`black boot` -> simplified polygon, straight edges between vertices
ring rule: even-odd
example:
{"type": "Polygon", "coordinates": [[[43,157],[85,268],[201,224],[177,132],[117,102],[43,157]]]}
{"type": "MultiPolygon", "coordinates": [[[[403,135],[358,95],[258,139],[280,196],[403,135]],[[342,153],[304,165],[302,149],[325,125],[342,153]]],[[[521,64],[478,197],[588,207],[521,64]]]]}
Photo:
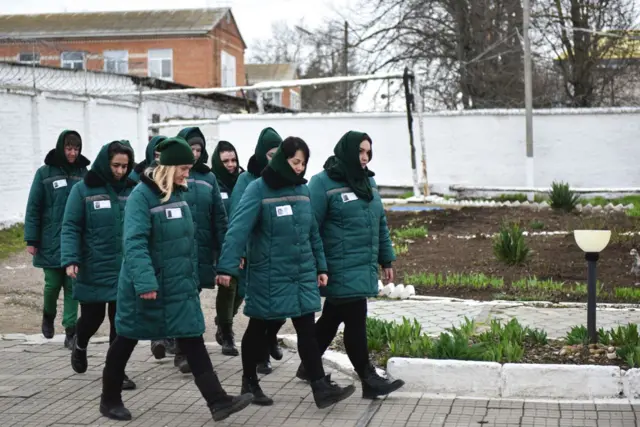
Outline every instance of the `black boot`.
{"type": "Polygon", "coordinates": [[[217,326],[217,327],[215,335],[215,339],[218,344],[218,345],[222,346],[223,344],[223,335],[221,325],[217,324],[217,318],[215,322],[217,326]]]}
{"type": "Polygon", "coordinates": [[[164,340],[159,340],[155,341],[151,341],[151,351],[154,357],[158,360],[163,359],[166,355],[166,341],[164,340]]]}
{"type": "Polygon", "coordinates": [[[125,374],[122,386],[122,390],[133,390],[137,387],[135,383],[125,374]]]}
{"type": "Polygon", "coordinates": [[[353,394],[355,390],[355,385],[350,385],[345,387],[341,387],[330,380],[330,375],[328,375],[319,380],[311,382],[311,385],[316,406],[321,409],[326,408],[347,398],[353,394]]]}
{"type": "Polygon", "coordinates": [[[270,406],[274,404],[273,400],[265,395],[259,384],[258,377],[248,378],[243,375],[242,382],[241,394],[251,393],[253,396],[253,404],[264,406],[270,406]]]}
{"type": "Polygon", "coordinates": [[[52,339],[54,336],[54,324],[55,316],[52,316],[47,314],[43,312],[42,325],[41,327],[43,336],[48,339],[52,339]]]}
{"type": "Polygon", "coordinates": [[[237,396],[229,396],[224,390],[215,372],[211,371],[194,378],[195,383],[207,403],[214,421],[219,421],[225,419],[231,415],[247,407],[253,401],[253,394],[247,393],[237,396]]]}
{"type": "Polygon", "coordinates": [[[72,350],[73,348],[72,346],[74,337],[75,337],[76,328],[74,325],[73,327],[65,328],[65,338],[64,345],[67,349],[72,350]]]}
{"type": "Polygon", "coordinates": [[[274,337],[274,340],[270,343],[269,348],[269,352],[270,356],[279,361],[282,360],[283,356],[283,352],[276,337],[274,337]]]}
{"type": "Polygon", "coordinates": [[[100,406],[100,413],[104,416],[111,419],[125,421],[131,420],[132,416],[130,412],[124,405],[121,401],[117,403],[108,403],[101,399],[100,406]]]}
{"type": "Polygon", "coordinates": [[[270,374],[273,370],[269,359],[268,356],[265,361],[259,362],[257,365],[257,372],[261,374],[266,375],[270,374]]]}
{"type": "Polygon", "coordinates": [[[191,373],[191,369],[186,358],[184,354],[176,354],[174,357],[174,366],[178,368],[181,373],[186,374],[191,373]]]}
{"type": "Polygon", "coordinates": [[[362,385],[362,397],[366,399],[375,399],[379,396],[387,395],[401,388],[406,383],[402,380],[391,381],[378,375],[375,368],[371,365],[368,365],[364,372],[360,377],[362,385]]]}
{"type": "Polygon", "coordinates": [[[234,340],[234,336],[231,324],[226,324],[219,326],[222,332],[222,354],[229,356],[238,356],[239,352],[237,348],[234,340]]]}
{"type": "Polygon", "coordinates": [[[296,372],[296,377],[301,380],[307,382],[311,381],[307,374],[303,364],[301,362],[296,372]]]}
{"type": "Polygon", "coordinates": [[[76,344],[77,340],[77,336],[74,337],[71,343],[72,348],[71,357],[71,364],[72,368],[75,372],[80,374],[86,372],[88,366],[87,355],[87,349],[79,349],[76,344]]]}
{"type": "Polygon", "coordinates": [[[176,343],[175,339],[174,340],[173,338],[164,340],[165,342],[166,349],[166,353],[171,355],[175,355],[177,351],[176,347],[176,343]]]}

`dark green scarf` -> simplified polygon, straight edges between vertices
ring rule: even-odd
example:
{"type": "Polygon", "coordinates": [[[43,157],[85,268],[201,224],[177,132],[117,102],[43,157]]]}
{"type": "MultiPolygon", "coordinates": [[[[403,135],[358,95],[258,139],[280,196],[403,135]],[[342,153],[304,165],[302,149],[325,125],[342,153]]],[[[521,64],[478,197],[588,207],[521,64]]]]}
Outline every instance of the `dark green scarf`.
{"type": "MultiPolygon", "coordinates": [[[[126,188],[127,185],[128,173],[120,180],[116,181],[110,168],[109,147],[115,143],[119,143],[128,147],[131,148],[129,141],[123,140],[119,141],[116,141],[103,145],[94,162],[91,168],[91,170],[95,173],[106,183],[107,187],[111,187],[117,193],[119,193],[126,188]]],[[[129,164],[128,171],[130,172],[134,161],[133,156],[129,154],[129,164]]]]}
{"type": "Polygon", "coordinates": [[[216,177],[229,191],[233,190],[240,172],[239,160],[237,152],[234,146],[229,141],[219,141],[212,155],[212,169],[216,177]],[[228,152],[232,150],[235,154],[238,165],[233,173],[229,172],[219,157],[221,152],[228,152]]]}
{"type": "Polygon", "coordinates": [[[195,139],[201,147],[201,154],[199,158],[193,166],[193,171],[205,174],[211,172],[207,165],[208,159],[208,153],[206,149],[206,140],[201,130],[197,127],[190,127],[182,129],[177,136],[181,137],[191,145],[195,139]]]}
{"type": "Polygon", "coordinates": [[[304,184],[308,181],[304,177],[307,168],[299,175],[296,174],[288,163],[286,155],[282,150],[282,146],[280,145],[265,170],[266,171],[271,170],[277,174],[284,184],[294,186],[304,184]]]}
{"type": "Polygon", "coordinates": [[[324,168],[330,178],[335,181],[347,183],[359,198],[368,201],[373,200],[373,191],[368,177],[376,175],[367,168],[361,168],[359,157],[360,144],[365,139],[371,141],[369,136],[365,133],[350,131],[344,134],[334,148],[334,156],[329,157],[325,163],[324,168]]]}

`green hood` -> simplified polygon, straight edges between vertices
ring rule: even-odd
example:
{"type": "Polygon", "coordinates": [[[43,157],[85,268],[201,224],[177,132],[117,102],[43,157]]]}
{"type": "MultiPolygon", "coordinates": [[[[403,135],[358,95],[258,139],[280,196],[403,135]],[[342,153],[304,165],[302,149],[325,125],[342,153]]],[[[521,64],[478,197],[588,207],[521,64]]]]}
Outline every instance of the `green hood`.
{"type": "Polygon", "coordinates": [[[299,175],[296,174],[288,162],[287,157],[282,148],[281,144],[278,149],[274,154],[265,171],[262,177],[268,176],[266,178],[272,188],[276,188],[280,185],[273,185],[274,181],[273,178],[269,179],[268,170],[272,170],[280,177],[277,181],[281,184],[294,186],[304,184],[307,182],[304,178],[307,168],[299,175]]]}
{"type": "Polygon", "coordinates": [[[146,165],[149,166],[155,161],[155,151],[158,144],[167,138],[166,136],[158,135],[152,138],[149,142],[147,146],[145,151],[145,155],[146,165]]]}
{"type": "Polygon", "coordinates": [[[197,127],[189,127],[183,129],[179,132],[177,136],[181,137],[189,143],[190,138],[198,137],[202,139],[203,143],[201,156],[194,165],[194,169],[199,172],[207,172],[202,170],[202,166],[206,166],[208,161],[209,157],[206,147],[206,140],[201,130],[197,127]]]}
{"type": "Polygon", "coordinates": [[[273,128],[269,127],[262,130],[258,138],[258,141],[255,148],[254,155],[249,160],[247,167],[248,171],[255,176],[260,176],[262,170],[266,167],[269,162],[266,156],[271,149],[279,147],[282,142],[281,137],[273,128]]]}
{"type": "Polygon", "coordinates": [[[90,162],[86,157],[82,156],[82,140],[79,133],[73,130],[63,130],[60,134],[57,140],[53,162],[68,172],[74,169],[88,166],[90,162]],[[79,138],[81,142],[78,156],[74,164],[69,164],[64,153],[64,144],[65,138],[69,135],[75,135],[79,138]]]}
{"type": "Polygon", "coordinates": [[[102,146],[91,167],[91,171],[97,175],[106,183],[118,191],[126,187],[126,182],[128,178],[128,172],[118,181],[116,181],[110,168],[109,149],[112,144],[119,143],[131,149],[131,154],[129,157],[128,171],[129,173],[132,169],[134,161],[133,150],[129,141],[125,140],[118,141],[113,141],[102,146]]]}
{"type": "Polygon", "coordinates": [[[373,191],[369,179],[374,173],[365,168],[361,168],[359,157],[360,145],[363,140],[367,140],[371,143],[371,138],[365,133],[354,131],[349,131],[343,135],[334,148],[334,156],[329,157],[325,163],[324,168],[331,179],[340,182],[347,182],[356,195],[360,198],[369,201],[373,200],[373,191]]]}
{"type": "Polygon", "coordinates": [[[212,157],[212,169],[216,177],[216,179],[223,183],[226,188],[231,192],[235,186],[238,177],[242,170],[239,164],[239,158],[235,148],[229,141],[219,141],[214,150],[212,157]],[[234,151],[238,164],[235,173],[230,173],[226,168],[220,159],[220,152],[234,151]]]}

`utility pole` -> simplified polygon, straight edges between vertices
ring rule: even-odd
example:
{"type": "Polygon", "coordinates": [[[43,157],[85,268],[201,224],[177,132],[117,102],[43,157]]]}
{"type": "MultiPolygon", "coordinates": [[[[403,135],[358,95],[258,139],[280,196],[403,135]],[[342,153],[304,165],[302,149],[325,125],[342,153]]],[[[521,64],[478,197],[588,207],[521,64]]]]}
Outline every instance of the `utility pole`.
{"type": "MultiPolygon", "coordinates": [[[[527,187],[534,187],[534,162],[533,139],[532,92],[532,65],[530,35],[530,0],[523,0],[523,28],[524,58],[524,74],[525,96],[525,116],[526,138],[526,183],[527,187]]],[[[527,198],[532,202],[534,193],[530,191],[527,198]]]]}
{"type": "MultiPolygon", "coordinates": [[[[343,70],[344,76],[348,76],[348,21],[345,20],[344,25],[343,55],[343,70]]],[[[344,92],[345,106],[344,111],[350,111],[350,106],[349,83],[344,81],[344,92]]]]}

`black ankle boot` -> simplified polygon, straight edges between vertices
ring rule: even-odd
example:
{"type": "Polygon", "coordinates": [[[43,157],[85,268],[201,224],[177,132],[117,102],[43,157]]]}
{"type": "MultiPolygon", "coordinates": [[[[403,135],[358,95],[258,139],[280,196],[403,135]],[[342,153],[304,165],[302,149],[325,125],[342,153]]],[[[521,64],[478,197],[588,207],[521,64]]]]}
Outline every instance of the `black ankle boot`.
{"type": "Polygon", "coordinates": [[[122,386],[122,390],[134,390],[138,387],[137,386],[134,381],[133,381],[125,374],[122,386]]]}
{"type": "Polygon", "coordinates": [[[155,359],[158,360],[163,359],[166,355],[166,341],[164,340],[159,340],[155,341],[151,341],[151,351],[155,359]]]}
{"type": "Polygon", "coordinates": [[[229,356],[238,356],[239,352],[236,346],[232,329],[232,325],[228,324],[225,324],[218,327],[221,329],[222,341],[221,348],[222,346],[222,354],[229,356]]]}
{"type": "Polygon", "coordinates": [[[321,409],[326,408],[347,398],[353,394],[355,390],[355,385],[350,385],[345,387],[341,387],[330,379],[330,375],[328,375],[319,380],[311,382],[311,385],[316,406],[321,409]]]}
{"type": "Polygon", "coordinates": [[[86,372],[88,366],[87,355],[87,349],[79,349],[77,346],[77,336],[74,337],[71,343],[72,348],[71,357],[71,365],[73,370],[77,373],[81,374],[86,372]]]}
{"type": "Polygon", "coordinates": [[[71,350],[73,349],[72,345],[76,330],[76,326],[72,326],[74,327],[65,328],[65,338],[64,345],[67,349],[71,350]]]}
{"type": "Polygon", "coordinates": [[[186,358],[184,354],[176,354],[174,357],[174,366],[178,368],[181,373],[186,374],[191,373],[191,369],[186,358]]]}
{"type": "Polygon", "coordinates": [[[387,395],[401,388],[406,383],[402,380],[391,381],[378,375],[374,366],[369,365],[365,370],[364,374],[360,376],[362,387],[362,397],[365,399],[376,399],[377,397],[387,395]]]}
{"type": "Polygon", "coordinates": [[[237,396],[229,396],[224,390],[215,372],[211,371],[194,378],[196,385],[207,403],[214,421],[219,421],[225,419],[231,415],[247,407],[253,401],[253,394],[247,393],[237,396]]]}
{"type": "Polygon", "coordinates": [[[296,372],[296,377],[301,380],[309,383],[310,379],[308,376],[303,364],[301,362],[296,372]]]}
{"type": "Polygon", "coordinates": [[[274,404],[273,400],[265,395],[259,384],[259,381],[257,377],[248,378],[243,375],[242,382],[241,394],[249,393],[253,395],[253,404],[264,406],[270,406],[274,404]]]}
{"type": "Polygon", "coordinates": [[[277,338],[275,338],[275,340],[270,343],[269,348],[269,353],[271,357],[278,361],[282,360],[283,356],[283,352],[277,340],[277,338]]]}
{"type": "Polygon", "coordinates": [[[54,324],[55,316],[52,316],[45,313],[43,313],[42,323],[41,330],[42,328],[42,333],[46,339],[52,339],[54,336],[54,324]]]}
{"type": "Polygon", "coordinates": [[[269,358],[265,359],[267,360],[258,363],[257,366],[257,372],[261,374],[266,375],[270,374],[273,371],[269,358]]]}
{"type": "Polygon", "coordinates": [[[221,325],[217,324],[217,321],[216,323],[217,327],[215,335],[215,339],[218,344],[218,345],[222,346],[223,344],[223,337],[221,325]]]}
{"type": "Polygon", "coordinates": [[[111,419],[116,420],[127,421],[132,419],[132,416],[130,412],[124,405],[121,401],[116,403],[108,403],[101,399],[100,406],[100,413],[104,416],[111,419]]]}

